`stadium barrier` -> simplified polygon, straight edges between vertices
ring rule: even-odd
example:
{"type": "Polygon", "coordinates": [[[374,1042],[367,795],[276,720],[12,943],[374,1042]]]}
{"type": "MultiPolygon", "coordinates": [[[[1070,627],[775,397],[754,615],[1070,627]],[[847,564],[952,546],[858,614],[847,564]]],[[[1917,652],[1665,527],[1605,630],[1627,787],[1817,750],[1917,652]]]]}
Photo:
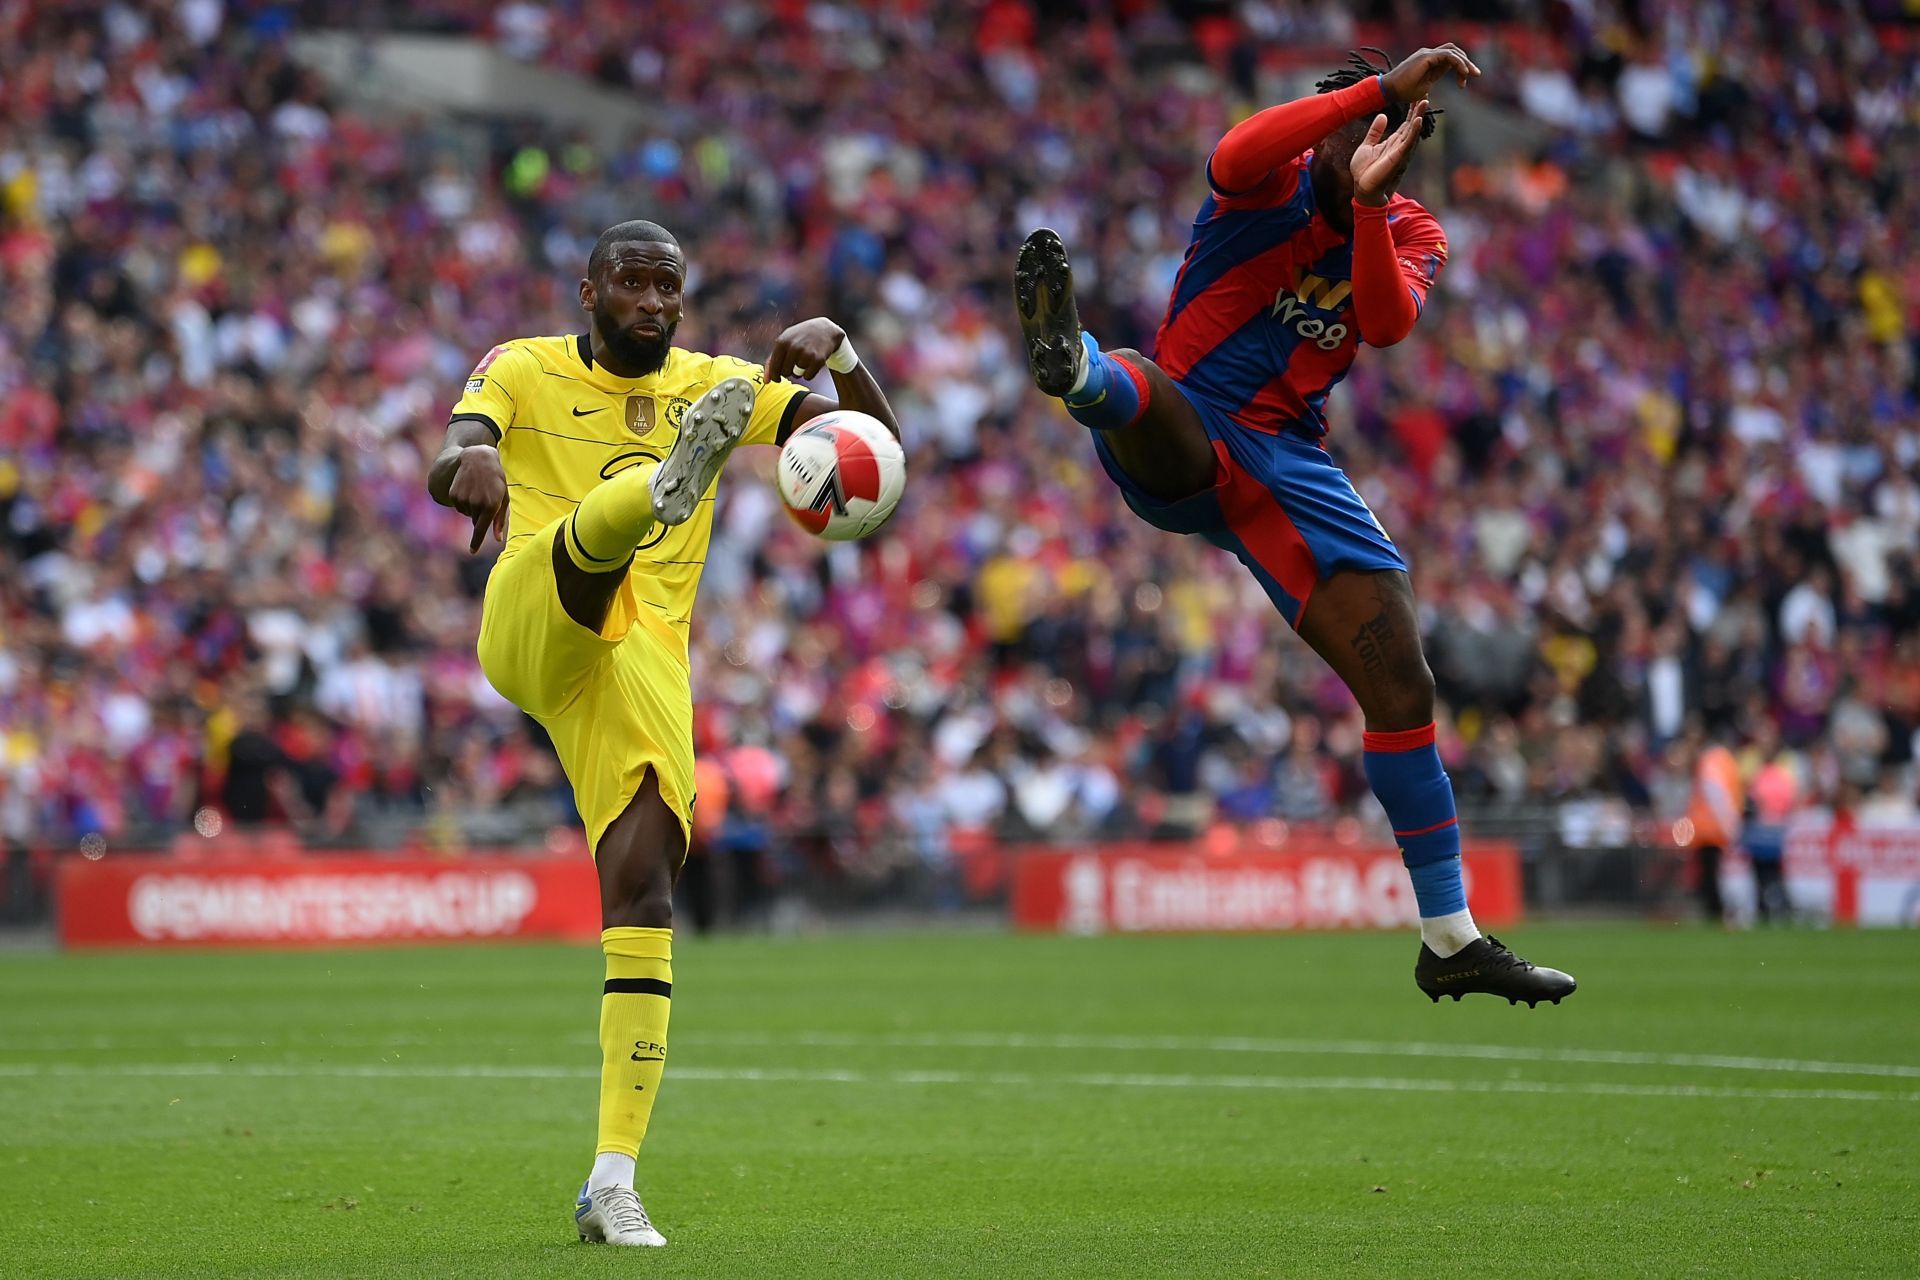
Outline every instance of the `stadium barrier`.
{"type": "MultiPolygon", "coordinates": [[[[1282,850],[1243,844],[1214,849],[1137,843],[1096,845],[1074,850],[1032,849],[1013,859],[1012,920],[1021,930],[1083,934],[1157,932],[1278,931],[1405,927],[1417,924],[1418,910],[1397,849],[1314,842],[1291,842],[1282,850]]],[[[1504,843],[1469,843],[1462,852],[1471,910],[1480,924],[1502,928],[1523,915],[1519,850],[1504,843]]]]}
{"type": "Polygon", "coordinates": [[[569,856],[473,855],[456,860],[346,853],[288,861],[257,859],[190,862],[150,855],[63,859],[58,869],[57,935],[64,946],[286,946],[514,938],[593,940],[600,932],[598,893],[590,860],[569,856]]]}

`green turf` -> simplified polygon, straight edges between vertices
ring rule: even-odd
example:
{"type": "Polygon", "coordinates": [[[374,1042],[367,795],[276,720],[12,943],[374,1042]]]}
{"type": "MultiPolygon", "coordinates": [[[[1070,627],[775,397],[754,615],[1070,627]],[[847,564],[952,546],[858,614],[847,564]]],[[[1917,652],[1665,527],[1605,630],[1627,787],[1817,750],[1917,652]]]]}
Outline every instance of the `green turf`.
{"type": "Polygon", "coordinates": [[[1534,926],[1515,941],[1580,975],[1584,989],[1564,1007],[1530,1011],[1483,998],[1433,1007],[1410,985],[1410,940],[1382,935],[1078,940],[947,933],[680,941],[668,1082],[642,1164],[642,1192],[673,1244],[661,1254],[574,1243],[568,1207],[591,1150],[599,955],[589,948],[509,947],[282,954],[0,955],[0,1274],[118,1276],[1037,1276],[1913,1274],[1920,1259],[1920,937],[1895,933],[1755,933],[1534,926]]]}

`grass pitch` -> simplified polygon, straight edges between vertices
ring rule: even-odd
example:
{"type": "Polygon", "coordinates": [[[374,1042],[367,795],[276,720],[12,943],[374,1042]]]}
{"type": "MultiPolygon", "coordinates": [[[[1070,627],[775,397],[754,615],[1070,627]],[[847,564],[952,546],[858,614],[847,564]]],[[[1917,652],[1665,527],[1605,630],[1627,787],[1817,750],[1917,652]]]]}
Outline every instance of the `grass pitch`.
{"type": "Polygon", "coordinates": [[[569,1206],[591,1154],[600,955],[590,948],[478,947],[344,953],[0,955],[0,1274],[43,1276],[1071,1276],[1911,1274],[1920,1266],[1920,939],[1913,935],[1533,926],[1514,937],[1524,953],[1577,972],[1583,989],[1564,1006],[1530,1011],[1484,997],[1432,1006],[1411,985],[1412,938],[1375,935],[1077,940],[946,933],[679,941],[670,1069],[641,1167],[643,1197],[672,1242],[662,1253],[577,1244],[569,1206]]]}

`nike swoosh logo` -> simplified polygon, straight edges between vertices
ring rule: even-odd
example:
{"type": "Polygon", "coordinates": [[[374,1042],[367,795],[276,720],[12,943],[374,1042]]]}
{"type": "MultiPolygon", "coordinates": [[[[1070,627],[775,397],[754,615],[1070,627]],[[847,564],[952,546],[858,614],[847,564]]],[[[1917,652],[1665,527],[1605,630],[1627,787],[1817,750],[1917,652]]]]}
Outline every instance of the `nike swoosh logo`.
{"type": "Polygon", "coordinates": [[[636,1053],[631,1056],[631,1060],[635,1062],[660,1061],[664,1061],[664,1056],[643,1056],[636,1053]]]}
{"type": "Polygon", "coordinates": [[[591,414],[604,411],[605,406],[587,409],[583,409],[577,406],[572,409],[572,414],[576,417],[587,416],[591,414]]]}

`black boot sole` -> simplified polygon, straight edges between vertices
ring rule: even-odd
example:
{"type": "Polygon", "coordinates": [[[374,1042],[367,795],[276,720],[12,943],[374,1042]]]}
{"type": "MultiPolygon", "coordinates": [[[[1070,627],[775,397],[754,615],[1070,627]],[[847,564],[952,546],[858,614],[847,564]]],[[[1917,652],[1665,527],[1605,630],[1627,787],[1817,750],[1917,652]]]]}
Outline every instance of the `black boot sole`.
{"type": "MultiPolygon", "coordinates": [[[[1443,996],[1449,996],[1458,1003],[1466,994],[1485,994],[1498,996],[1499,992],[1449,990],[1437,991],[1422,986],[1421,990],[1435,1003],[1439,1003],[1443,996]]],[[[1523,996],[1506,996],[1510,1005],[1516,1005],[1523,1002],[1530,1008],[1536,1007],[1538,1003],[1544,1002],[1556,1005],[1573,992],[1569,991],[1563,995],[1527,997],[1523,996]]]]}
{"type": "Polygon", "coordinates": [[[1060,398],[1070,391],[1075,380],[1081,344],[1081,328],[1074,299],[1071,269],[1063,242],[1053,230],[1042,228],[1030,234],[1019,249],[1014,276],[1015,299],[1033,381],[1044,394],[1060,398]]]}

